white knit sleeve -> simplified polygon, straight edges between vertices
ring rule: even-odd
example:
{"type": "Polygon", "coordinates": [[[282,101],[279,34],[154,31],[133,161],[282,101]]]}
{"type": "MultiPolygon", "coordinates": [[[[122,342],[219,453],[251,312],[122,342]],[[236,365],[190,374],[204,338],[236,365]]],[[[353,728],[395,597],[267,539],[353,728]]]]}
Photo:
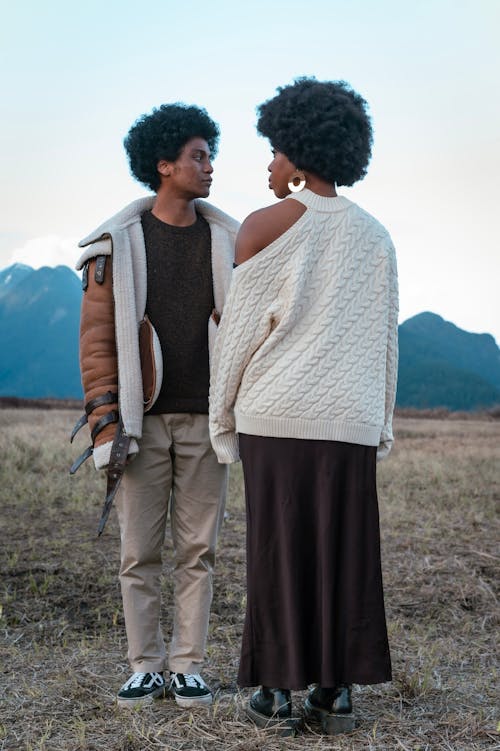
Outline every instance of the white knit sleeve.
{"type": "Polygon", "coordinates": [[[271,317],[269,301],[265,299],[270,289],[254,276],[246,274],[234,274],[229,292],[218,329],[211,364],[211,379],[209,405],[209,419],[211,442],[220,463],[231,463],[239,460],[239,455],[237,435],[235,430],[234,405],[243,374],[252,356],[267,338],[271,330],[271,317]]]}
{"type": "Polygon", "coordinates": [[[386,361],[385,418],[377,454],[377,460],[382,460],[388,455],[392,447],[394,439],[393,437],[392,420],[396,396],[398,364],[398,315],[399,309],[397,268],[395,252],[392,244],[389,250],[388,267],[388,323],[386,361]]]}

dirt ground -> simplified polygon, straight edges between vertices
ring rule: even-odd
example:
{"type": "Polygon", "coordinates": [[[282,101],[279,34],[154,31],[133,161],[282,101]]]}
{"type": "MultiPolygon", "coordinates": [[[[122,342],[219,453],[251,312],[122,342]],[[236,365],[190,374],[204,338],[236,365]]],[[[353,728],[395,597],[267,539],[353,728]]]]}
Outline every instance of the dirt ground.
{"type": "MultiPolygon", "coordinates": [[[[249,692],[238,690],[235,682],[245,601],[245,525],[240,466],[232,468],[228,507],[219,547],[205,676],[216,693],[212,709],[182,710],[169,698],[135,712],[117,709],[114,695],[129,673],[117,573],[119,538],[114,511],[102,538],[95,537],[104,491],[104,479],[88,462],[73,479],[68,476],[68,466],[85,445],[86,437],[80,437],[72,448],[66,440],[79,413],[72,410],[1,409],[0,416],[1,587],[0,592],[0,751],[260,751],[280,749],[342,749],[357,751],[369,749],[450,750],[500,749],[499,719],[498,600],[500,461],[500,420],[396,419],[396,445],[390,457],[378,467],[386,605],[394,675],[392,683],[354,689],[357,728],[351,735],[325,737],[316,726],[307,726],[298,737],[284,739],[256,729],[247,721],[242,708],[249,692]]],[[[172,618],[171,557],[167,535],[164,580],[163,628],[168,639],[172,618]]],[[[298,693],[293,697],[298,709],[305,695],[298,693]]]]}

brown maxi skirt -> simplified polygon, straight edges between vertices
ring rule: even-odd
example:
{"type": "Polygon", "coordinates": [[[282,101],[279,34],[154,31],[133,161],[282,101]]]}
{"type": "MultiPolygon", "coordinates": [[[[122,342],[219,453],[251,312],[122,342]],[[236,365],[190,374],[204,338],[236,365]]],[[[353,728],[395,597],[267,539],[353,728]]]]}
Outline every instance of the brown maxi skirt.
{"type": "Polygon", "coordinates": [[[376,448],[339,442],[265,437],[240,434],[239,441],[244,473],[247,516],[247,603],[238,680],[240,687],[261,685],[301,690],[314,682],[328,688],[343,683],[372,684],[391,680],[391,665],[385,617],[381,569],[378,504],[376,488],[376,448]]]}

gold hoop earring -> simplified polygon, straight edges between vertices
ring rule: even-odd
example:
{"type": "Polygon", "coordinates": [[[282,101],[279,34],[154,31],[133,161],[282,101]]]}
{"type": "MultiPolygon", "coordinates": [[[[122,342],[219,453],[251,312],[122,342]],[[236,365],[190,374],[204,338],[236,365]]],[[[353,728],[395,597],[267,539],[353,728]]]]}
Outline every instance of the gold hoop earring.
{"type": "Polygon", "coordinates": [[[288,183],[289,190],[293,193],[299,192],[305,188],[306,182],[306,178],[304,173],[300,170],[296,170],[291,177],[288,183]]]}

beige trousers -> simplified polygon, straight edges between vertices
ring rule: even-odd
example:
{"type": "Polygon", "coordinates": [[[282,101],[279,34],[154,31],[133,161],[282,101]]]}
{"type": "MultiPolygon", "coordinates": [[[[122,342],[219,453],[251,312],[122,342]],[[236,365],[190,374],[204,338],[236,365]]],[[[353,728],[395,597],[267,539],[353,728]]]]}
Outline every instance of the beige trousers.
{"type": "Polygon", "coordinates": [[[195,414],[145,415],[139,454],[126,469],[116,500],[121,538],[120,580],[128,645],[128,659],[133,670],[143,672],[170,670],[185,673],[199,673],[204,656],[212,594],[212,572],[215,560],[216,541],[223,517],[227,484],[227,466],[219,464],[210,443],[207,415],[195,414]],[[169,506],[174,555],[174,620],[168,660],[160,622],[162,557],[169,506]]]}

